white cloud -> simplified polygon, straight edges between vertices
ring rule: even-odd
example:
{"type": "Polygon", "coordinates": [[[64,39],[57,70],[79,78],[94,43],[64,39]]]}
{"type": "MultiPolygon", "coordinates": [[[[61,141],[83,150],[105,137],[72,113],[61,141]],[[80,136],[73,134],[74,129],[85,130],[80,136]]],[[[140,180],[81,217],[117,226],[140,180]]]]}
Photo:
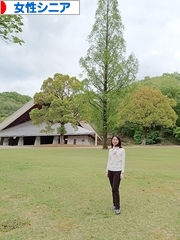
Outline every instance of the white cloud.
{"type": "MultiPolygon", "coordinates": [[[[57,72],[65,74],[74,75],[78,77],[82,70],[79,68],[79,58],[85,55],[88,48],[87,37],[91,30],[94,20],[95,11],[97,7],[97,1],[91,1],[85,0],[81,2],[81,12],[80,16],[55,16],[51,15],[37,16],[33,15],[24,17],[24,26],[22,36],[25,42],[24,46],[20,46],[13,44],[6,44],[0,41],[0,91],[16,91],[22,94],[26,94],[33,96],[36,91],[39,91],[42,83],[46,78],[51,77],[57,72]]],[[[137,0],[119,0],[119,7],[123,23],[125,26],[124,36],[127,44],[127,54],[134,52],[140,63],[138,78],[141,79],[147,76],[155,76],[160,75],[165,72],[180,72],[180,43],[180,17],[179,13],[180,5],[180,0],[169,0],[165,1],[161,0],[145,0],[141,1],[137,0]]]]}

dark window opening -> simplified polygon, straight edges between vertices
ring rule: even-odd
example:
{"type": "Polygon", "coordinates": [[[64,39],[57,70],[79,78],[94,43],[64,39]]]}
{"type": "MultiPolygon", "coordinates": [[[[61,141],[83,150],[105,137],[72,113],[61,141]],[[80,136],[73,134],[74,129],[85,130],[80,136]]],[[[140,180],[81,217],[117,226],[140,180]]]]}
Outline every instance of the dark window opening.
{"type": "Polygon", "coordinates": [[[34,145],[36,137],[32,136],[33,137],[24,137],[23,142],[24,140],[24,145],[34,145]]]}
{"type": "Polygon", "coordinates": [[[7,145],[12,146],[17,146],[18,145],[19,137],[10,137],[9,140],[9,144],[7,145]]]}
{"type": "Polygon", "coordinates": [[[40,140],[40,144],[53,144],[53,142],[54,136],[41,136],[40,140]]]}

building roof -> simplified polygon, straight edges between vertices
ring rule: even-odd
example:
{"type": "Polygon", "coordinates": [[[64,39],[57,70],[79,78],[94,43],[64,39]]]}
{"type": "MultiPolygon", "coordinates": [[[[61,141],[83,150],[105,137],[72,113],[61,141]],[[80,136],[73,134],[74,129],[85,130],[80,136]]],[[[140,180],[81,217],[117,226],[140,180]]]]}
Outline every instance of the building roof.
{"type": "MultiPolygon", "coordinates": [[[[83,128],[93,132],[95,133],[95,131],[93,127],[88,123],[83,121],[80,121],[79,123],[82,128],[83,126],[83,128]]],[[[101,139],[101,137],[96,133],[99,139],[101,139]]]]}
{"type": "MultiPolygon", "coordinates": [[[[58,134],[57,133],[57,127],[59,127],[59,124],[55,124],[51,127],[56,130],[52,133],[41,133],[40,131],[45,128],[45,123],[38,126],[33,125],[31,119],[30,121],[29,112],[34,108],[39,107],[38,105],[34,104],[33,99],[26,104],[6,119],[1,123],[0,124],[0,137],[25,136],[49,136],[60,135],[58,134]]],[[[80,127],[79,125],[75,128],[74,129],[70,123],[66,124],[65,123],[66,133],[65,135],[92,135],[97,134],[93,128],[92,129],[91,125],[85,122],[79,122],[80,127]]],[[[99,138],[101,137],[97,135],[99,138]]]]}
{"type": "MultiPolygon", "coordinates": [[[[51,127],[55,130],[54,131],[53,133],[41,133],[40,131],[45,128],[45,124],[41,124],[40,126],[34,126],[31,121],[28,121],[26,122],[10,128],[5,129],[1,131],[0,132],[0,137],[10,137],[31,136],[51,136],[60,135],[58,134],[57,133],[57,127],[59,127],[59,124],[55,124],[51,127]]],[[[91,135],[95,133],[93,132],[78,126],[75,130],[70,123],[67,124],[65,124],[66,132],[65,136],[66,135],[91,135]]]]}
{"type": "Polygon", "coordinates": [[[1,123],[0,124],[0,131],[6,128],[11,124],[17,119],[23,115],[23,114],[29,110],[34,106],[35,106],[34,101],[33,103],[33,99],[31,100],[15,112],[7,118],[1,123]]]}

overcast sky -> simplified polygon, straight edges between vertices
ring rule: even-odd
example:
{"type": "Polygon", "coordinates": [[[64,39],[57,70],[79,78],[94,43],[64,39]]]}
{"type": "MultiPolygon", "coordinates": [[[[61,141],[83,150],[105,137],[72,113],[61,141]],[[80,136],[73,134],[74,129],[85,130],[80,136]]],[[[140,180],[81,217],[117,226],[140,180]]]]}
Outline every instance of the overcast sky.
{"type": "MultiPolygon", "coordinates": [[[[35,92],[39,92],[43,81],[49,77],[53,77],[56,72],[78,77],[82,70],[79,65],[79,58],[85,55],[89,46],[86,40],[94,22],[94,17],[97,6],[97,0],[81,0],[81,11],[80,16],[67,16],[63,15],[59,16],[45,15],[38,16],[34,15],[29,16],[24,16],[24,23],[23,32],[21,36],[25,42],[22,47],[16,44],[7,44],[0,40],[0,92],[9,91],[13,91],[33,97],[35,92]]],[[[133,51],[139,61],[140,66],[137,79],[142,79],[146,76],[157,76],[165,73],[180,72],[180,0],[119,0],[119,7],[123,23],[125,27],[124,36],[127,46],[127,56],[133,51]]]]}

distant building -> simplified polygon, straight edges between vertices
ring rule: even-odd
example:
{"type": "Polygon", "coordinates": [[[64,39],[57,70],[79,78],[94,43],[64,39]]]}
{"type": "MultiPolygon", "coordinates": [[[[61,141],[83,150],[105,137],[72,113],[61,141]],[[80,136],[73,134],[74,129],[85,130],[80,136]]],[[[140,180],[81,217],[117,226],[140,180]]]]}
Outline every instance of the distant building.
{"type": "MultiPolygon", "coordinates": [[[[37,145],[48,144],[60,144],[60,136],[58,135],[56,130],[59,124],[54,124],[51,128],[55,129],[54,133],[41,133],[40,131],[45,128],[45,124],[41,124],[40,126],[35,126],[33,125],[29,115],[30,111],[35,108],[41,108],[41,106],[33,103],[33,99],[26,104],[9,117],[3,121],[0,125],[0,145],[9,146],[37,145]]],[[[98,140],[101,140],[97,133],[95,131],[90,124],[83,122],[79,122],[76,128],[73,128],[70,123],[66,124],[65,123],[66,133],[64,136],[64,140],[63,144],[90,145],[97,145],[98,140]]]]}

